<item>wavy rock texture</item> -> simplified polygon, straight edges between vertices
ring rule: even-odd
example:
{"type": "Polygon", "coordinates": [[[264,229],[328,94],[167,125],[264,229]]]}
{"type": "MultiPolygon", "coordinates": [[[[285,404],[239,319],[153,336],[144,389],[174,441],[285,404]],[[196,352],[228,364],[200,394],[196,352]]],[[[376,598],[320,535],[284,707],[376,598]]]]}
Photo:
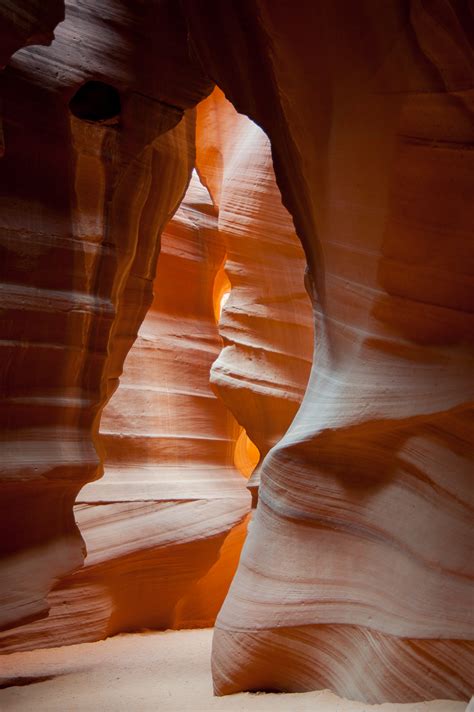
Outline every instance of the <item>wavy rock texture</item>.
{"type": "MultiPolygon", "coordinates": [[[[305,251],[315,314],[315,352],[310,380],[301,407],[285,435],[269,452],[261,468],[260,500],[235,580],[217,621],[213,659],[216,692],[269,688],[294,691],[328,687],[343,696],[370,702],[440,698],[467,699],[472,687],[472,455],[473,447],[472,268],[473,107],[472,6],[456,0],[363,1],[335,0],[290,4],[281,0],[188,0],[147,3],[72,1],[50,47],[21,49],[4,72],[4,155],[0,167],[6,189],[1,203],[1,489],[2,559],[1,624],[10,626],[46,615],[51,584],[83,563],[82,541],[72,515],[73,501],[84,484],[100,476],[103,451],[97,436],[101,410],[116,388],[124,359],[151,302],[159,232],[182,199],[194,161],[194,116],[186,111],[210,92],[211,84],[194,63],[194,57],[237,108],[258,123],[270,138],[276,179],[305,251]],[[76,94],[87,80],[107,84],[91,87],[76,94]]],[[[86,629],[105,635],[120,625],[141,626],[138,600],[130,622],[121,614],[139,594],[143,580],[157,580],[153,551],[169,549],[167,601],[178,601],[172,620],[199,620],[198,594],[204,597],[207,583],[221,589],[220,563],[234,559],[245,513],[222,497],[205,506],[200,499],[165,503],[101,500],[94,485],[78,516],[95,552],[90,567],[103,570],[95,586],[72,575],[68,603],[55,591],[53,624],[59,629],[73,608],[86,629]],[[135,572],[121,589],[109,547],[135,572]],[[183,559],[174,550],[177,511],[186,522],[183,559]],[[176,569],[178,560],[195,566],[192,572],[176,569]],[[189,573],[189,598],[179,588],[189,573]],[[215,551],[209,545],[210,529],[215,533],[215,551]]],[[[4,45],[7,55],[29,41],[49,42],[59,7],[30,0],[23,15],[9,3],[1,10],[14,39],[4,45]]],[[[109,420],[109,460],[119,493],[138,455],[131,448],[129,468],[117,468],[118,438],[109,420]]],[[[222,181],[222,220],[225,214],[226,145],[216,140],[215,180],[222,181]]],[[[243,343],[233,302],[226,322],[243,343]]],[[[236,259],[242,248],[234,238],[229,243],[236,259]]],[[[179,498],[188,485],[182,477],[177,486],[179,498]]],[[[152,600],[144,597],[142,610],[151,611],[152,600]]],[[[230,370],[222,392],[229,396],[230,370]]]]}
{"type": "Polygon", "coordinates": [[[101,479],[85,486],[76,498],[75,517],[88,551],[83,568],[60,582],[50,596],[50,618],[3,633],[2,648],[7,651],[101,639],[114,633],[145,628],[174,628],[212,625],[225,596],[236,567],[246,528],[246,518],[250,504],[245,479],[234,465],[234,453],[241,428],[209,386],[209,371],[221,348],[214,311],[214,283],[225,254],[223,240],[217,229],[217,217],[208,193],[195,174],[180,208],[162,235],[161,250],[153,286],[154,299],[126,361],[120,385],[102,414],[99,443],[105,451],[105,473],[101,479]]]}
{"type": "Polygon", "coordinates": [[[4,72],[4,114],[5,154],[0,164],[3,192],[1,207],[1,386],[3,399],[0,414],[2,437],[0,457],[2,576],[0,625],[10,626],[48,614],[45,597],[55,580],[83,564],[83,543],[73,518],[73,503],[82,485],[100,475],[101,459],[94,442],[101,410],[116,386],[126,354],[151,301],[151,288],[158,250],[157,237],[184,195],[194,161],[194,116],[182,112],[208,93],[211,86],[191,64],[186,46],[186,30],[173,2],[160,3],[159,7],[124,6],[111,0],[67,4],[67,19],[56,30],[56,38],[50,47],[29,47],[18,52],[4,72]],[[87,80],[106,82],[105,98],[102,84],[72,115],[67,103],[87,80]],[[155,42],[157,30],[164,25],[168,29],[160,43],[155,42]],[[110,106],[108,93],[120,101],[110,106]]]}
{"type": "Polygon", "coordinates": [[[49,45],[53,39],[55,26],[64,19],[64,3],[60,0],[50,0],[46,9],[40,0],[23,0],[21,4],[10,0],[4,0],[0,9],[0,69],[3,69],[14,53],[25,46],[33,45],[49,45]]]}
{"type": "MultiPolygon", "coordinates": [[[[232,291],[223,308],[219,328],[225,347],[212,367],[211,382],[246,432],[262,457],[279,441],[287,430],[302,400],[311,368],[313,343],[313,317],[311,304],[304,287],[305,257],[289,215],[281,203],[281,196],[275,181],[269,141],[261,128],[237,112],[218,88],[198,106],[197,133],[197,167],[219,209],[218,225],[227,247],[227,256],[224,268],[232,291]]],[[[248,482],[255,498],[259,482],[258,468],[248,482]]]]}
{"type": "Polygon", "coordinates": [[[342,696],[373,702],[441,698],[468,699],[472,685],[472,463],[473,441],[472,414],[472,260],[473,188],[472,56],[468,40],[472,17],[456,3],[383,3],[318,2],[298,6],[250,0],[224,7],[220,2],[185,4],[194,51],[233,104],[263,126],[271,139],[277,180],[304,246],[310,269],[316,318],[314,365],[302,406],[285,436],[270,452],[262,466],[259,503],[231,589],[216,624],[212,661],[217,694],[265,688],[295,691],[329,687],[342,696]]]}

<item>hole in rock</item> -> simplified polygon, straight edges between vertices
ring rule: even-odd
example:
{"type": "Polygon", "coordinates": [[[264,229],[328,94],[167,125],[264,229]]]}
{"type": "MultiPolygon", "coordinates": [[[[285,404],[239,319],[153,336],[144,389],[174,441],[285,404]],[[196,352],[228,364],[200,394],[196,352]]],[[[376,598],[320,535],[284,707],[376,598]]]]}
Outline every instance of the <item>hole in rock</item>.
{"type": "Polygon", "coordinates": [[[82,85],[78,90],[69,103],[70,110],[73,115],[80,119],[93,122],[104,122],[119,116],[121,109],[121,104],[119,92],[112,86],[100,81],[89,81],[82,85]]]}

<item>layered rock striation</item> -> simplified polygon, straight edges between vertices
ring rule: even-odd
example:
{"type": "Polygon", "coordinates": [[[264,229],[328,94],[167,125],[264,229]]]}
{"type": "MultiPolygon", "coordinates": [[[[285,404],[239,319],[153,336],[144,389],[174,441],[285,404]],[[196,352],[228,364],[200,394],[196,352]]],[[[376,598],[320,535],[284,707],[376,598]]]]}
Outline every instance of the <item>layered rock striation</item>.
{"type": "Polygon", "coordinates": [[[241,428],[209,385],[209,371],[221,348],[215,316],[214,285],[226,250],[217,226],[217,216],[208,193],[194,174],[183,202],[162,235],[160,255],[153,284],[154,299],[125,362],[120,385],[106,407],[101,420],[99,443],[105,454],[104,477],[83,487],[76,500],[75,517],[88,551],[83,568],[59,582],[48,598],[51,608],[49,618],[3,633],[2,648],[7,651],[95,640],[127,630],[212,626],[234,573],[245,533],[250,501],[245,478],[234,465],[234,455],[241,428]]]}
{"type": "MultiPolygon", "coordinates": [[[[303,397],[311,368],[313,344],[313,316],[311,303],[304,286],[305,257],[290,216],[282,204],[280,193],[275,181],[269,140],[259,126],[237,112],[218,88],[199,105],[197,112],[197,167],[218,208],[218,226],[226,245],[227,255],[224,267],[232,291],[222,310],[219,328],[225,346],[212,368],[211,383],[240,423],[262,459],[283,436],[295,415],[303,397]]],[[[255,500],[259,482],[258,468],[248,482],[255,500]]]]}
{"type": "Polygon", "coordinates": [[[309,385],[301,407],[286,434],[271,450],[261,468],[260,502],[231,589],[217,620],[213,657],[215,689],[219,695],[244,689],[302,690],[328,687],[347,697],[373,702],[441,698],[468,699],[472,682],[472,379],[472,184],[472,56],[468,37],[472,18],[455,3],[366,4],[362,7],[344,1],[312,3],[296,9],[286,3],[244,2],[224,8],[221,3],[185,3],[194,51],[233,104],[264,127],[271,140],[276,177],[307,254],[315,312],[315,353],[309,385]]]}
{"type": "MultiPolygon", "coordinates": [[[[183,197],[195,161],[194,106],[217,84],[236,108],[262,126],[270,141],[276,180],[304,250],[314,313],[314,352],[310,380],[300,407],[292,421],[304,385],[288,362],[306,363],[306,320],[269,300],[272,275],[293,285],[282,266],[282,255],[302,269],[270,179],[268,144],[212,104],[199,117],[217,130],[207,143],[198,138],[200,170],[218,209],[206,208],[228,244],[227,273],[234,289],[223,322],[224,352],[213,371],[214,386],[263,453],[259,502],[235,578],[217,621],[212,659],[217,694],[253,689],[305,690],[328,687],[345,697],[372,702],[469,697],[472,686],[472,473],[473,431],[472,270],[473,107],[472,12],[468,4],[451,0],[355,4],[346,0],[293,4],[271,0],[186,0],[149,4],[72,2],[51,46],[22,48],[5,69],[3,123],[5,154],[0,165],[7,187],[2,200],[2,407],[1,514],[3,544],[1,622],[8,627],[47,614],[46,596],[54,582],[82,565],[82,544],[71,510],[83,483],[99,478],[106,450],[110,475],[85,490],[77,511],[92,555],[83,572],[101,571],[93,591],[88,580],[71,590],[95,634],[144,625],[139,613],[140,579],[159,583],[168,606],[163,616],[158,605],[154,624],[200,620],[199,600],[211,584],[221,591],[228,557],[234,564],[246,512],[231,495],[238,428],[227,413],[210,439],[209,455],[197,446],[190,458],[193,484],[175,470],[173,429],[155,430],[153,420],[166,421],[164,389],[158,388],[159,412],[151,407],[137,364],[147,354],[141,335],[130,365],[130,399],[121,395],[104,420],[105,440],[98,438],[101,410],[116,388],[124,360],[151,303],[159,234],[183,197]],[[147,471],[150,441],[161,453],[155,481],[141,480],[141,502],[118,501],[133,473],[147,471]],[[262,239],[272,251],[261,296],[248,282],[262,239]],[[186,554],[163,559],[163,578],[150,565],[149,552],[170,550],[179,539],[186,554]],[[207,501],[211,474],[223,483],[225,495],[207,501]],[[175,500],[163,501],[167,471],[173,470],[175,500]],[[127,574],[122,601],[116,576],[119,558],[127,574]],[[262,221],[274,228],[278,246],[270,248],[262,221]],[[200,479],[198,462],[205,462],[210,475],[200,479]],[[175,528],[181,516],[185,524],[181,540],[175,528]],[[204,514],[222,506],[214,520],[204,514]],[[287,325],[299,337],[287,340],[287,325]],[[265,375],[278,366],[278,378],[265,375]],[[190,503],[182,499],[194,487],[190,503]]],[[[34,39],[49,43],[58,7],[42,14],[38,3],[27,2],[25,15],[7,9],[8,54],[34,39]]],[[[144,332],[169,342],[179,334],[172,320],[152,321],[144,332]]],[[[193,414],[192,428],[184,418],[180,434],[205,432],[198,399],[184,406],[193,414]]],[[[190,349],[202,375],[211,351],[190,349]]],[[[226,281],[218,269],[212,291],[221,295],[226,281]]],[[[221,241],[210,262],[216,267],[226,251],[221,241]]],[[[153,613],[153,596],[143,599],[143,610],[153,613]]],[[[167,374],[171,365],[165,348],[162,363],[167,374]]]]}
{"type": "Polygon", "coordinates": [[[194,162],[194,115],[183,111],[205,95],[212,86],[189,61],[184,24],[172,2],[161,3],[159,8],[128,7],[106,0],[100,3],[69,3],[66,20],[56,28],[56,38],[49,47],[28,47],[16,53],[4,72],[3,122],[5,151],[0,166],[3,183],[1,229],[1,380],[3,397],[0,415],[2,433],[0,477],[1,499],[2,584],[0,626],[12,626],[48,613],[45,597],[55,580],[83,564],[84,546],[71,511],[77,494],[85,482],[101,475],[101,457],[96,441],[101,409],[116,387],[124,359],[150,303],[160,232],[182,200],[194,162]],[[161,24],[168,26],[162,43],[153,41],[161,24]]]}

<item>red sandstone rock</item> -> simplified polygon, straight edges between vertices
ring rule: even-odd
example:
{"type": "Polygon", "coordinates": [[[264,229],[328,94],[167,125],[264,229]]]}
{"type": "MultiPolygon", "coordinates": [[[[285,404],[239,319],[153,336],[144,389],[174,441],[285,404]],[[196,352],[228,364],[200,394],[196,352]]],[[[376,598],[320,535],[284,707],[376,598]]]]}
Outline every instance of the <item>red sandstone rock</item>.
{"type": "MultiPolygon", "coordinates": [[[[311,304],[304,287],[305,258],[290,217],[281,203],[281,197],[274,176],[269,141],[258,125],[238,114],[217,88],[198,108],[197,135],[197,167],[219,209],[218,226],[228,249],[224,268],[232,290],[222,312],[220,330],[225,346],[212,368],[211,381],[229,408],[244,427],[249,438],[257,447],[262,459],[283,436],[294,417],[303,397],[311,367],[313,343],[313,318],[311,304]]],[[[251,490],[259,487],[258,469],[249,483],[251,490]]]]}
{"type": "MultiPolygon", "coordinates": [[[[472,686],[472,12],[466,2],[186,0],[142,6],[106,1],[71,5],[51,47],[21,49],[5,72],[4,132],[6,152],[0,168],[8,186],[2,203],[2,621],[6,626],[47,613],[44,600],[52,582],[81,564],[81,542],[72,515],[73,500],[83,484],[101,474],[96,446],[101,409],[111,394],[151,300],[157,236],[183,195],[193,164],[193,114],[181,115],[209,92],[210,84],[189,58],[195,57],[238,109],[264,128],[271,142],[277,181],[310,265],[308,281],[315,311],[315,356],[305,399],[284,437],[270,451],[261,468],[260,500],[238,571],[218,620],[212,657],[218,694],[244,689],[306,690],[327,686],[343,696],[374,701],[434,698],[468,699],[472,686]],[[77,101],[74,118],[66,105],[85,81],[105,82],[120,93],[121,111],[94,123],[84,117],[87,102],[77,101]]],[[[223,507],[211,528],[197,516],[198,502],[174,504],[158,513],[149,505],[110,502],[98,508],[79,505],[84,527],[95,541],[96,587],[71,587],[74,609],[55,602],[58,626],[81,604],[95,601],[92,630],[112,631],[115,561],[103,547],[112,541],[130,568],[149,537],[151,550],[176,542],[176,511],[199,525],[188,540],[196,543],[193,587],[176,594],[184,580],[182,572],[175,577],[163,595],[179,602],[178,616],[197,619],[195,594],[229,554],[235,565],[234,529],[223,546],[223,535],[240,519],[233,508],[223,507]],[[108,521],[104,541],[98,536],[101,521],[108,521]],[[210,531],[216,533],[216,551],[209,550],[210,531]]],[[[139,577],[127,578],[125,610],[156,560],[145,555],[139,577]]],[[[209,161],[218,168],[213,176],[226,175],[225,156],[209,161]]],[[[28,39],[29,28],[7,48],[10,53],[28,39]]]]}
{"type": "Polygon", "coordinates": [[[153,286],[154,299],[127,359],[119,386],[102,415],[99,444],[105,452],[105,476],[83,488],[76,499],[75,517],[88,551],[83,569],[59,582],[49,598],[51,609],[48,619],[7,632],[0,639],[4,651],[101,639],[114,633],[145,628],[174,628],[212,625],[225,596],[236,567],[244,537],[249,500],[245,479],[234,465],[234,453],[241,428],[209,385],[209,372],[222,347],[215,318],[214,283],[225,253],[223,239],[217,228],[217,217],[208,193],[195,174],[182,204],[162,235],[161,250],[153,286]]]}
{"type": "Polygon", "coordinates": [[[314,369],[301,407],[291,427],[262,463],[259,505],[229,594],[217,622],[213,658],[215,689],[220,694],[246,689],[308,690],[327,686],[344,696],[374,702],[444,697],[467,700],[472,684],[472,556],[472,368],[472,249],[473,123],[468,111],[472,94],[472,57],[467,36],[472,19],[453,2],[411,3],[411,12],[400,2],[355,4],[341,0],[297,5],[280,2],[185,3],[194,51],[233,104],[265,128],[271,140],[277,179],[306,251],[311,275],[316,320],[314,369]]]}
{"type": "MultiPolygon", "coordinates": [[[[114,1],[69,3],[67,20],[56,28],[56,40],[47,48],[29,47],[18,52],[5,70],[3,115],[6,151],[0,165],[3,189],[1,214],[1,378],[3,399],[0,414],[2,433],[1,473],[2,579],[0,625],[7,626],[47,614],[45,597],[55,580],[83,564],[83,545],[71,510],[82,484],[100,475],[101,461],[94,444],[101,411],[117,384],[123,362],[151,300],[151,285],[157,257],[157,237],[183,197],[194,161],[194,115],[182,120],[183,110],[203,97],[211,86],[191,64],[185,42],[185,29],[172,1],[153,9],[140,6],[119,7],[114,1]],[[92,121],[72,115],[67,103],[87,80],[105,82],[120,98],[120,115],[92,121]],[[161,43],[154,42],[158,26],[168,27],[161,43]]],[[[80,111],[95,109],[86,103],[80,111]]]]}
{"type": "Polygon", "coordinates": [[[24,0],[20,3],[7,0],[0,6],[0,69],[3,69],[14,53],[23,47],[30,45],[49,45],[53,39],[55,26],[64,19],[64,3],[60,0],[49,0],[47,6],[40,0],[24,0]]]}

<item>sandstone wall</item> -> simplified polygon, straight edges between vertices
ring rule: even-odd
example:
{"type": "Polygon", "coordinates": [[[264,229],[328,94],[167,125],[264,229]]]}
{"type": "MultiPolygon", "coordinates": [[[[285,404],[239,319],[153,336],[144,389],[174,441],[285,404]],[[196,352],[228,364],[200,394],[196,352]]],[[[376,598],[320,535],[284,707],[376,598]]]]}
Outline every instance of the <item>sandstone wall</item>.
{"type": "MultiPolygon", "coordinates": [[[[84,483],[100,476],[104,452],[97,436],[101,410],[116,387],[122,364],[150,304],[159,232],[182,200],[194,162],[194,115],[188,110],[208,94],[215,81],[235,107],[262,126],[270,140],[276,180],[305,252],[315,320],[313,367],[302,404],[282,439],[283,419],[261,426],[266,400],[256,396],[262,363],[276,365],[267,332],[251,344],[265,355],[245,365],[246,399],[253,402],[250,416],[239,413],[244,400],[232,386],[242,364],[244,335],[233,295],[222,325],[228,348],[214,372],[217,388],[267,455],[260,468],[259,503],[232,587],[217,621],[213,658],[215,687],[219,695],[243,689],[302,690],[329,687],[341,695],[370,702],[441,698],[467,699],[472,689],[472,342],[473,106],[472,7],[456,0],[389,2],[336,0],[291,4],[281,0],[186,0],[144,5],[103,0],[68,4],[68,13],[50,47],[29,47],[17,53],[4,72],[2,199],[1,425],[2,623],[7,627],[47,614],[46,596],[54,582],[82,565],[82,542],[72,516],[73,501],[84,483]],[[92,117],[86,100],[67,105],[86,81],[104,82],[118,92],[121,107],[113,113],[114,93],[92,117]]],[[[278,205],[241,193],[239,207],[226,202],[226,193],[240,195],[232,183],[233,133],[210,141],[213,170],[205,177],[229,241],[229,275],[237,293],[250,269],[231,271],[243,254],[237,217],[242,213],[257,235],[260,214],[272,204],[271,223],[278,205]]],[[[135,520],[123,514],[141,509],[110,500],[96,509],[92,500],[79,505],[85,531],[97,542],[97,566],[109,561],[96,534],[107,506],[104,530],[129,530],[117,550],[132,562],[134,527],[150,521],[150,548],[176,541],[174,512],[185,503],[160,508],[160,533],[145,504],[135,520]]],[[[3,12],[13,37],[6,54],[32,40],[47,43],[62,10],[53,3],[51,17],[30,0],[25,17],[3,12]]],[[[117,431],[109,427],[107,448],[117,483],[134,468],[133,436],[124,443],[130,452],[130,468],[116,468],[117,431]]],[[[231,560],[241,533],[234,510],[217,525],[217,537],[227,530],[231,560]]],[[[97,619],[107,634],[112,608],[103,588],[94,591],[97,619]]],[[[273,319],[274,309],[260,310],[249,298],[248,337],[262,313],[273,319]]],[[[194,595],[172,616],[197,621],[194,595]]],[[[268,149],[259,144],[255,169],[268,162],[268,149]]],[[[77,602],[93,599],[78,587],[77,602]]],[[[198,542],[196,560],[205,555],[198,542]]]]}
{"type": "Polygon", "coordinates": [[[245,1],[224,7],[220,2],[185,3],[194,51],[237,109],[261,124],[271,138],[276,177],[305,249],[310,268],[315,314],[315,356],[309,385],[296,419],[262,464],[259,504],[232,587],[217,621],[213,657],[215,689],[220,694],[246,689],[301,690],[328,686],[344,696],[373,702],[444,697],[467,700],[472,682],[472,568],[472,263],[473,186],[472,55],[468,37],[473,17],[457,3],[323,2],[292,6],[285,2],[245,1]]]}
{"type": "MultiPolygon", "coordinates": [[[[301,399],[309,370],[312,341],[312,310],[303,286],[304,256],[275,184],[268,141],[260,128],[234,110],[217,89],[199,108],[198,165],[203,180],[213,172],[221,187],[211,179],[214,203],[195,172],[179,210],[163,232],[153,288],[154,299],[126,359],[119,386],[102,414],[98,444],[104,455],[104,477],[85,486],[76,497],[75,517],[88,552],[82,569],[58,582],[47,599],[51,608],[48,618],[7,631],[0,638],[1,649],[9,651],[95,640],[118,632],[148,628],[175,628],[213,625],[236,568],[245,533],[249,499],[243,475],[249,476],[260,455],[232,413],[253,433],[264,453],[286,430],[301,399]],[[232,168],[218,175],[208,153],[220,150],[232,168]],[[216,325],[220,319],[219,328],[226,344],[234,343],[234,353],[229,359],[216,325]],[[233,290],[221,314],[220,303],[224,290],[233,290]],[[231,163],[232,146],[238,146],[231,163]],[[257,368],[247,369],[254,360],[257,368]]],[[[135,308],[132,293],[124,310],[135,308]]]]}
{"type": "MultiPolygon", "coordinates": [[[[275,180],[269,141],[259,126],[237,113],[218,88],[197,107],[197,167],[218,208],[218,226],[227,247],[227,255],[224,268],[232,290],[223,308],[220,324],[220,331],[225,346],[212,368],[211,382],[244,429],[262,459],[283,436],[294,417],[303,397],[311,368],[313,343],[313,314],[310,300],[304,286],[305,257],[290,216],[282,204],[279,190],[275,180]]],[[[248,482],[255,499],[260,477],[258,468],[248,482]]]]}
{"type": "Polygon", "coordinates": [[[125,362],[119,386],[103,412],[98,442],[105,454],[104,476],[80,490],[73,511],[88,552],[82,569],[58,582],[48,599],[51,609],[48,618],[7,631],[0,636],[1,649],[9,651],[97,640],[127,630],[212,626],[234,573],[245,533],[250,501],[245,478],[234,465],[234,452],[241,429],[220,399],[215,396],[209,384],[209,371],[221,348],[214,311],[214,283],[226,251],[217,226],[217,216],[208,193],[194,173],[183,203],[162,234],[160,255],[153,283],[154,299],[125,362]]]}
{"type": "Polygon", "coordinates": [[[0,166],[2,184],[1,215],[1,371],[2,403],[0,411],[2,434],[0,463],[2,568],[1,625],[9,626],[47,614],[45,597],[55,580],[83,564],[83,544],[71,512],[76,495],[85,482],[100,476],[101,457],[95,441],[101,410],[115,388],[122,364],[151,300],[151,287],[157,255],[157,236],[180,203],[194,163],[194,115],[182,119],[184,110],[206,94],[211,86],[191,64],[185,44],[186,31],[173,3],[161,3],[159,8],[125,7],[108,0],[68,4],[67,20],[56,28],[56,38],[49,47],[29,47],[17,52],[3,73],[3,126],[5,150],[0,166]],[[67,104],[88,80],[101,81],[121,96],[119,110],[103,100],[102,88],[78,113],[92,111],[92,121],[73,115],[67,104]],[[154,42],[158,26],[168,27],[162,42],[154,42]]]}

